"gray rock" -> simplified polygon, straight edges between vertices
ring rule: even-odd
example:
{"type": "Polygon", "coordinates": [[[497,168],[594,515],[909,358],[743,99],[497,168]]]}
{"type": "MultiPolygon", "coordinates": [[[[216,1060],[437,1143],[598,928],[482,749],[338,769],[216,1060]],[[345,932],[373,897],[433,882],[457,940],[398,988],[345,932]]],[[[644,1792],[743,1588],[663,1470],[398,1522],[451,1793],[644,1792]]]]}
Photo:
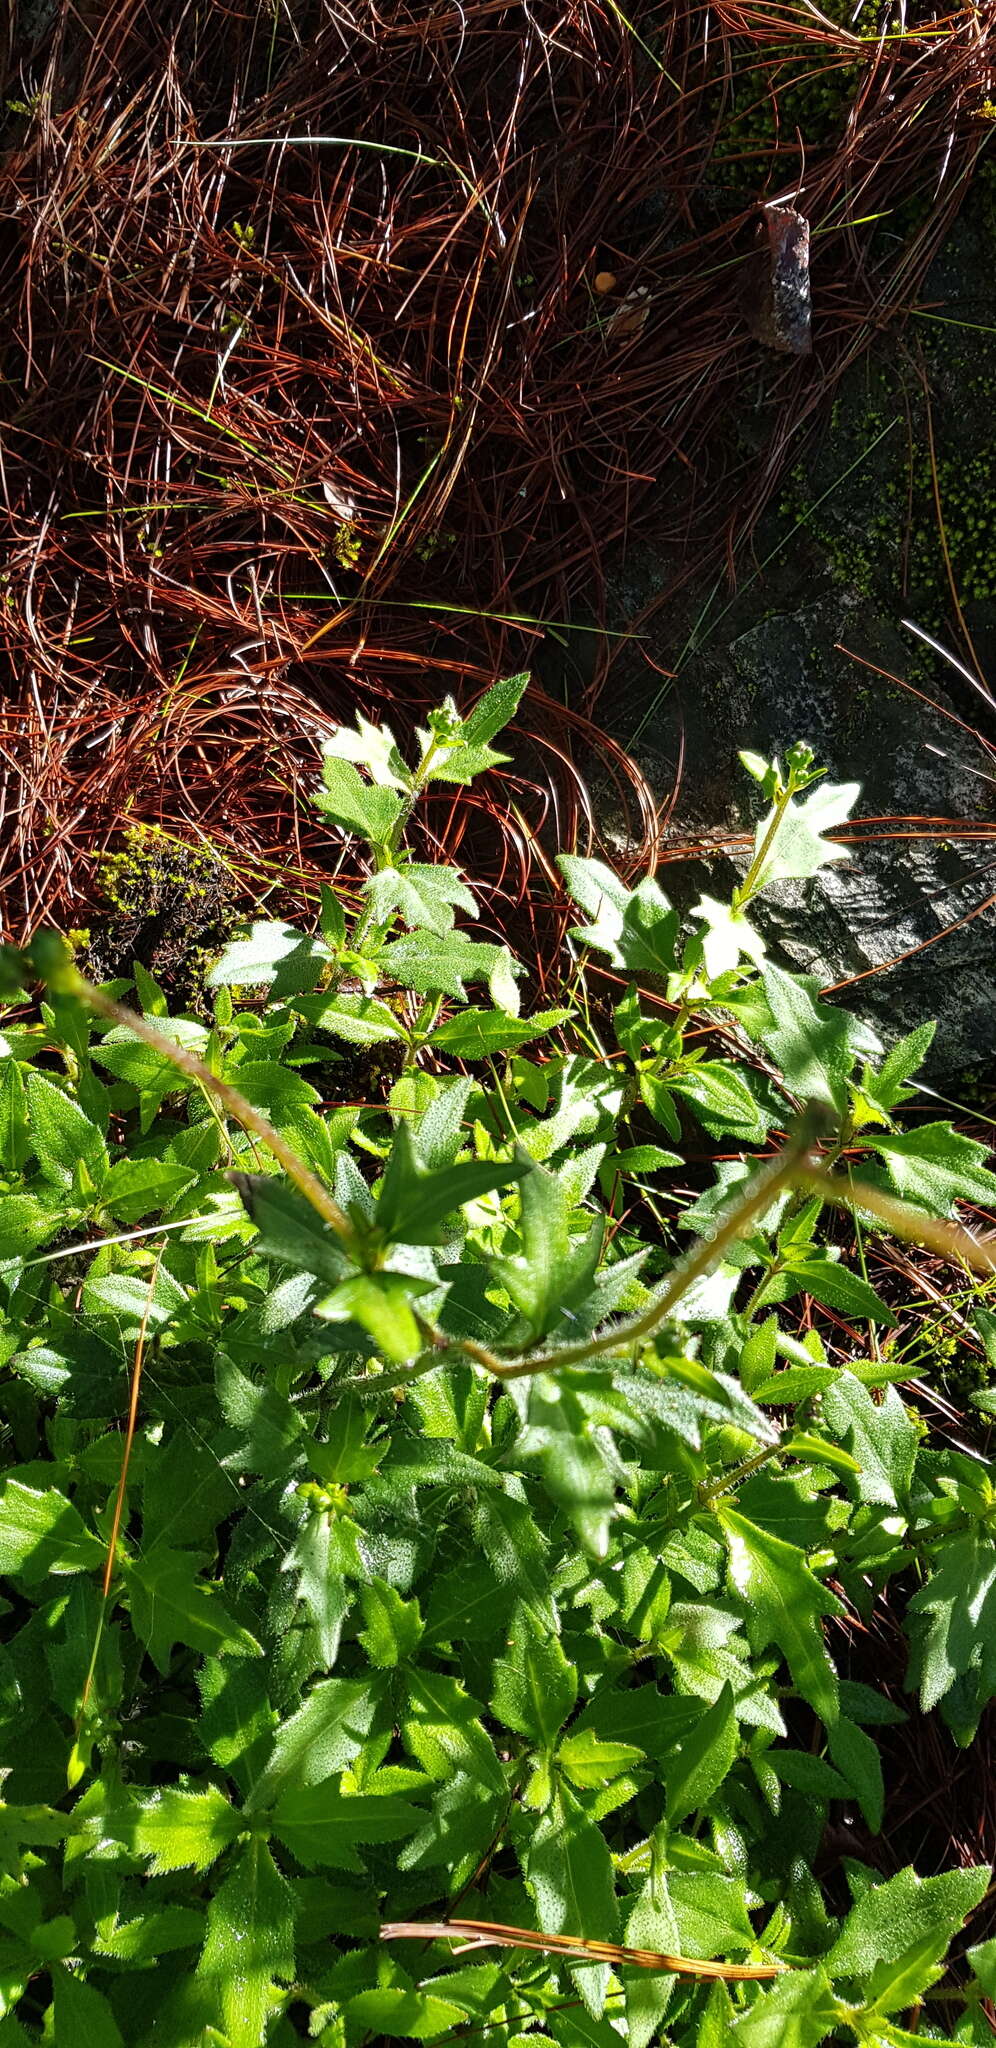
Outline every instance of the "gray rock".
{"type": "MultiPolygon", "coordinates": [[[[673,542],[634,545],[612,573],[610,627],[624,631],[648,611],[646,636],[625,642],[597,708],[615,738],[633,752],[662,805],[671,797],[684,741],[682,774],[661,845],[664,886],[686,908],[704,884],[720,895],[743,870],[743,855],[721,842],[751,829],[760,795],[737,759],[742,747],[770,756],[805,738],[836,780],[862,784],[854,856],[799,889],[783,888],[756,915],[785,962],[816,973],[889,1041],[930,1016],[938,1019],[931,1069],[940,1082],[993,1063],[996,955],[996,779],[996,710],[900,624],[909,614],[925,623],[951,613],[948,572],[938,540],[922,383],[892,339],[847,372],[788,485],[785,509],[770,508],[738,565],[739,589],[732,595],[722,577],[684,581],[686,566],[673,542]],[[943,714],[953,711],[993,742],[994,755],[943,714]],[[707,860],[672,857],[695,840],[711,845],[707,860]],[[910,678],[933,705],[886,678],[910,678]],[[841,647],[887,672],[874,674],[841,647]]],[[[930,314],[914,331],[929,382],[931,419],[952,567],[979,661],[996,669],[996,556],[990,578],[996,457],[991,395],[996,368],[996,216],[980,184],[946,240],[920,296],[930,314]]],[[[770,433],[771,378],[762,362],[753,402],[748,385],[727,427],[731,457],[770,433]]],[[[606,791],[601,812],[607,839],[625,853],[625,825],[606,791]]],[[[953,626],[939,637],[955,645],[953,626]]]]}
{"type": "MultiPolygon", "coordinates": [[[[993,1059],[996,980],[996,911],[986,900],[996,886],[996,826],[989,844],[958,837],[958,831],[984,834],[994,792],[978,773],[992,767],[979,745],[942,715],[951,703],[933,686],[934,710],[839,652],[838,642],[901,675],[913,644],[858,600],[825,584],[809,603],[739,625],[740,603],[730,612],[731,637],[686,663],[679,688],[664,699],[634,752],[653,787],[663,798],[671,788],[684,732],[684,771],[664,843],[662,883],[677,903],[687,908],[705,882],[713,894],[728,892],[745,867],[746,851],[723,845],[723,838],[749,833],[760,808],[759,793],[737,758],[741,749],[781,755],[796,738],[808,740],[834,780],[862,783],[852,857],[802,885],[782,885],[767,895],[754,914],[774,951],[785,963],[815,974],[875,1026],[887,1043],[930,1016],[940,1023],[931,1063],[934,1080],[950,1080],[993,1059]],[[679,848],[704,835],[714,848],[706,858],[674,859],[679,848]]],[[[623,709],[616,729],[624,738],[623,709]]]]}

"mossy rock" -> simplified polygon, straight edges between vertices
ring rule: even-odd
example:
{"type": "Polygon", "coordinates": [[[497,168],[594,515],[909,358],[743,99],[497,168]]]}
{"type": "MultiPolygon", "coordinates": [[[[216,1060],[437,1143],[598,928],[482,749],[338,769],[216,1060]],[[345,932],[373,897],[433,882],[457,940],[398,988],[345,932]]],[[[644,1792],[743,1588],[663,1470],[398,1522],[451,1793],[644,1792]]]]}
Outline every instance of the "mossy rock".
{"type": "Polygon", "coordinates": [[[79,934],[81,962],[90,975],[103,980],[128,974],[136,960],[163,986],[171,1001],[200,1007],[206,968],[235,925],[237,889],[229,864],[211,844],[182,841],[154,824],[137,824],[126,831],[119,847],[101,859],[98,876],[99,888],[108,910],[94,917],[86,934],[79,934]]]}

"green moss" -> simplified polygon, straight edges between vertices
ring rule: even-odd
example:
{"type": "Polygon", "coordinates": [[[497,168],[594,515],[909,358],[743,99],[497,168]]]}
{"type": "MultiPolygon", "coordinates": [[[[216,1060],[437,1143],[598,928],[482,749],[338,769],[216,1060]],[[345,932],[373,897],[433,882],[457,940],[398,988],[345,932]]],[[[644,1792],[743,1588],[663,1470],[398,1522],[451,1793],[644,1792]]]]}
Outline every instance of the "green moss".
{"type": "Polygon", "coordinates": [[[332,544],[333,555],[342,568],[351,570],[357,567],[362,549],[362,537],[358,532],[354,522],[346,521],[336,527],[332,544]]]}
{"type": "Polygon", "coordinates": [[[424,536],[416,545],[414,551],[417,558],[424,562],[430,561],[440,547],[454,547],[457,543],[457,534],[449,529],[439,529],[424,536]]]}
{"type": "MultiPolygon", "coordinates": [[[[788,476],[779,509],[783,520],[800,523],[825,554],[835,583],[897,616],[908,611],[927,629],[939,633],[949,626],[952,609],[951,589],[938,520],[924,401],[920,388],[903,387],[897,370],[869,368],[863,384],[835,402],[830,434],[816,461],[801,462],[788,476]]],[[[946,410],[933,404],[938,493],[952,575],[961,604],[996,600],[996,434],[989,430],[992,380],[985,352],[978,353],[974,369],[955,361],[947,338],[932,344],[936,386],[956,384],[965,418],[977,424],[984,438],[968,452],[954,444],[946,410]]],[[[930,669],[930,656],[912,656],[930,669]]]]}
{"type": "MultiPolygon", "coordinates": [[[[808,153],[817,155],[836,140],[843,131],[864,65],[804,35],[772,46],[767,64],[757,64],[757,45],[753,38],[733,47],[733,77],[712,159],[726,189],[745,198],[755,195],[785,138],[802,134],[808,153]]],[[[851,29],[852,0],[828,0],[824,10],[841,28],[851,29]]]]}
{"type": "Polygon", "coordinates": [[[991,1388],[993,1381],[992,1370],[987,1360],[965,1345],[959,1332],[940,1316],[925,1319],[918,1334],[917,1354],[910,1368],[938,1387],[960,1411],[972,1406],[971,1396],[991,1388]]]}
{"type": "Polygon", "coordinates": [[[191,844],[170,835],[157,825],[137,824],[126,831],[120,848],[104,857],[98,865],[98,884],[110,914],[76,939],[86,950],[87,971],[102,978],[128,972],[136,959],[163,983],[169,992],[197,1006],[201,1003],[205,971],[234,924],[234,890],[229,868],[216,849],[205,843],[191,844]]]}

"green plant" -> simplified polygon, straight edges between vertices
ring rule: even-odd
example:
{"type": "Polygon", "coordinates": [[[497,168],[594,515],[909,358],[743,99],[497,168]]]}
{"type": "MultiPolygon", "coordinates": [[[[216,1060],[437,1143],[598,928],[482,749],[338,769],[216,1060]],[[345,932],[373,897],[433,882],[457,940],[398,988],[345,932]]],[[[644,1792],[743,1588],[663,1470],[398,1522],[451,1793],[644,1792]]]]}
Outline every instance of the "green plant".
{"type": "Polygon", "coordinates": [[[911,1689],[966,1742],[996,1684],[990,1615],[996,1572],[996,1489],[982,1460],[931,1446],[894,1387],[893,1312],[826,1227],[842,1205],[864,1242],[884,1224],[990,1267],[957,1222],[957,1202],[996,1194],[981,1148],[944,1124],[897,1127],[930,1027],[883,1054],[873,1033],[768,960],[749,911],[761,889],[846,855],[824,835],[844,822],[857,790],[824,785],[804,746],[780,766],[744,757],[767,806],[743,880],[729,904],[702,896],[687,931],[653,878],[629,888],[598,861],[564,857],[566,885],[584,917],[567,1003],[523,1019],[509,950],[456,928],[478,908],[464,876],[411,854],[407,829],[424,788],[484,772],[525,681],[499,683],[466,719],[444,705],[409,768],[386,727],[340,733],[324,759],[320,807],[369,846],[370,874],[353,915],[327,890],[317,931],[263,923],[228,944],[212,969],[213,1019],[174,1015],[144,967],[133,974],[142,1016],[121,1009],[122,983],[91,988],[52,935],[0,958],[7,1009],[0,1046],[0,1291],[4,1437],[0,1561],[10,1589],[0,1673],[4,1743],[0,2048],[186,2048],[484,2035],[500,2042],[734,2048],[840,2040],[903,2048],[954,2007],[958,2040],[987,2039],[981,2000],[996,1990],[993,1944],[976,1944],[959,1985],[937,1986],[951,1944],[988,1889],[985,1868],[885,1880],[855,1858],[828,1904],[812,1871],[836,1801],[881,1829],[887,1793],[874,1731],[905,1717],[885,1692],[838,1676],[833,1620],[891,1582],[909,1617],[911,1689]],[[380,1104],[330,1108],[311,1084],[340,1047],[398,1046],[401,1066],[380,1104]],[[729,1155],[679,1220],[692,1245],[681,1257],[657,1217],[690,1118],[729,1155]],[[778,1313],[801,1295],[877,1333],[841,1370],[778,1313]],[[473,1910],[505,1952],[455,1960],[441,1927],[473,1910]],[[583,964],[605,955],[620,992],[610,1014],[583,964]],[[23,993],[40,974],[49,992],[33,1016],[23,993]],[[618,1941],[650,1954],[643,1969],[614,1954],[618,1941]]]}

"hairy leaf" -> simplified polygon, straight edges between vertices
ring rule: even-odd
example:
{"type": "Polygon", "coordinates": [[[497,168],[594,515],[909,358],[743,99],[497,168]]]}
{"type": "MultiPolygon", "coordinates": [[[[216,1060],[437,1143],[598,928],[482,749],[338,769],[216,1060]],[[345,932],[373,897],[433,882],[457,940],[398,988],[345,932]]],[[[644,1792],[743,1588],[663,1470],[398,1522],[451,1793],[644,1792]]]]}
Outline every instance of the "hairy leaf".
{"type": "Polygon", "coordinates": [[[281,1986],[294,1980],[294,1910],[292,1889],[278,1871],[264,1842],[254,1838],[245,1844],[233,1869],[215,1892],[208,1907],[206,1937],[197,1972],[215,1991],[229,2048],[261,2048],[268,2031],[270,2016],[281,1996],[281,1986]]]}
{"type": "Polygon", "coordinates": [[[772,1643],[783,1653],[797,1688],[828,1726],[838,1718],[837,1678],[822,1636],[822,1617],[842,1612],[840,1602],[814,1579],[801,1550],[762,1529],[731,1508],[721,1504],[718,1510],[729,1552],[731,1581],[746,1604],[749,1633],[760,1648],[772,1643]]]}

